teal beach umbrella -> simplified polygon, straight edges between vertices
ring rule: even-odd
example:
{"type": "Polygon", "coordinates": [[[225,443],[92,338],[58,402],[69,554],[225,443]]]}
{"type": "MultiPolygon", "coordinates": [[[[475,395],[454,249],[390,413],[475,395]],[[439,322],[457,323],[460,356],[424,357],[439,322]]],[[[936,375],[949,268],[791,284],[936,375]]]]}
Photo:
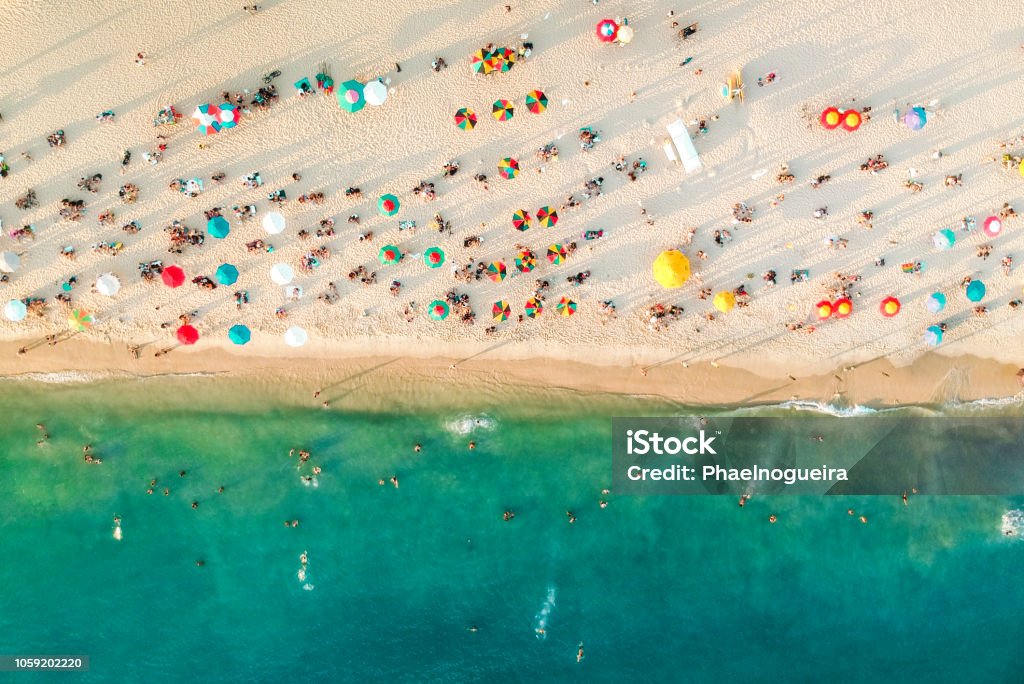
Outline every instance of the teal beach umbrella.
{"type": "Polygon", "coordinates": [[[358,81],[354,80],[350,80],[341,84],[336,92],[336,96],[340,107],[346,111],[353,113],[357,112],[366,106],[366,102],[363,93],[364,85],[358,81]]]}
{"type": "Polygon", "coordinates": [[[239,273],[236,267],[233,265],[225,263],[218,267],[216,274],[216,278],[219,283],[223,285],[229,285],[233,284],[237,281],[239,273]]]}
{"type": "Polygon", "coordinates": [[[925,303],[927,310],[932,313],[939,313],[946,307],[946,296],[940,292],[933,292],[927,299],[925,303]]]}
{"type": "Polygon", "coordinates": [[[236,345],[243,345],[249,342],[251,338],[251,334],[250,330],[246,325],[236,324],[229,329],[228,334],[229,339],[236,345]]]}
{"type": "Polygon", "coordinates": [[[207,230],[212,237],[222,239],[226,237],[230,231],[229,223],[223,216],[214,216],[208,220],[207,226],[207,230]]]}
{"type": "Polygon", "coordinates": [[[927,327],[923,337],[926,343],[931,346],[937,346],[942,342],[943,336],[943,331],[941,327],[934,325],[927,327]]]}
{"type": "Polygon", "coordinates": [[[980,280],[973,280],[968,286],[966,292],[967,298],[972,302],[978,302],[982,300],[986,293],[986,285],[980,280]]]}

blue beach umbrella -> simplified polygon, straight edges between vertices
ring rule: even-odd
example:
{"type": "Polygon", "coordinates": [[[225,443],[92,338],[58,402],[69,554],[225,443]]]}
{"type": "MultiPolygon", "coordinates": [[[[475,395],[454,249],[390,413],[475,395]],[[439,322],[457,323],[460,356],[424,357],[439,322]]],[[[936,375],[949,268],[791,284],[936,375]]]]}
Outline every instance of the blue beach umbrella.
{"type": "Polygon", "coordinates": [[[973,280],[968,286],[966,292],[967,298],[972,302],[978,302],[983,299],[986,293],[986,286],[981,280],[973,280]]]}
{"type": "Polygon", "coordinates": [[[223,216],[216,216],[209,219],[207,225],[207,230],[212,237],[222,239],[226,237],[230,231],[229,223],[223,216]]]}
{"type": "Polygon", "coordinates": [[[216,272],[216,277],[218,282],[223,285],[229,285],[233,284],[237,281],[239,273],[237,268],[233,265],[225,263],[219,266],[216,272]]]}
{"type": "Polygon", "coordinates": [[[926,299],[925,304],[927,310],[931,313],[939,313],[946,307],[946,296],[940,292],[934,292],[926,299]]]}
{"type": "Polygon", "coordinates": [[[251,334],[250,330],[246,325],[236,324],[229,329],[228,334],[229,339],[236,345],[243,345],[249,342],[251,338],[251,334]]]}
{"type": "Polygon", "coordinates": [[[943,330],[938,325],[932,325],[927,328],[923,336],[925,343],[931,346],[937,346],[942,342],[943,336],[943,330]]]}

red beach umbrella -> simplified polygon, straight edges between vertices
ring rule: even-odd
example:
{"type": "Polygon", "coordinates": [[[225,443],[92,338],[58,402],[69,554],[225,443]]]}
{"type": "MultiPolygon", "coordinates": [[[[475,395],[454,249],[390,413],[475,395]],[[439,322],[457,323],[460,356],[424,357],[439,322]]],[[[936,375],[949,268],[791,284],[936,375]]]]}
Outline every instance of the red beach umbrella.
{"type": "Polygon", "coordinates": [[[821,114],[820,119],[821,124],[828,130],[832,130],[836,128],[840,125],[842,118],[840,111],[835,106],[826,108],[821,114]]]}
{"type": "Polygon", "coordinates": [[[852,313],[853,305],[852,301],[848,298],[843,297],[837,300],[833,303],[834,315],[838,318],[846,318],[852,313]]]}
{"type": "Polygon", "coordinates": [[[882,300],[880,307],[882,315],[886,317],[892,317],[898,314],[901,306],[899,300],[896,298],[891,296],[882,300]]]}
{"type": "Polygon", "coordinates": [[[830,317],[834,311],[832,303],[827,300],[822,300],[815,305],[816,315],[819,320],[824,320],[830,317]]]}
{"type": "Polygon", "coordinates": [[[176,265],[172,265],[165,268],[162,272],[161,277],[164,284],[172,288],[180,287],[184,282],[186,278],[185,274],[182,268],[176,265]]]}
{"type": "Polygon", "coordinates": [[[846,130],[852,132],[858,129],[862,122],[862,116],[860,112],[856,110],[850,109],[843,112],[841,126],[846,130]]]}
{"type": "Polygon", "coordinates": [[[179,342],[184,345],[193,345],[199,340],[199,332],[192,325],[183,325],[178,328],[176,335],[179,342]]]}
{"type": "Polygon", "coordinates": [[[619,28],[618,24],[613,19],[603,19],[597,24],[596,31],[599,40],[610,43],[615,41],[619,28]]]}

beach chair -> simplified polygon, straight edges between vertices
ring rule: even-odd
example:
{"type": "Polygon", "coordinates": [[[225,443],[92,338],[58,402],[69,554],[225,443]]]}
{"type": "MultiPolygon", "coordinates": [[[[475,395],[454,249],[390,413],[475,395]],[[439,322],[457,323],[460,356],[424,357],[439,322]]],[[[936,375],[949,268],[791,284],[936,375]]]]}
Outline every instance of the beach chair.
{"type": "Polygon", "coordinates": [[[741,103],[744,101],[744,85],[741,71],[738,69],[728,77],[726,82],[721,87],[721,93],[724,99],[730,102],[737,98],[741,103]]]}

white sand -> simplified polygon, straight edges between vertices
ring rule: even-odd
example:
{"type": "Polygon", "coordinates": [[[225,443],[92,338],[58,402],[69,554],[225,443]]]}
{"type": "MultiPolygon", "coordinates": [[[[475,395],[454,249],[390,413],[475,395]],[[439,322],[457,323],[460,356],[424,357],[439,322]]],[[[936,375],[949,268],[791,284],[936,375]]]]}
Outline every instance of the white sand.
{"type": "Polygon", "coordinates": [[[1019,365],[1024,316],[1006,305],[1022,291],[1019,270],[1005,278],[998,261],[1013,253],[1024,268],[1020,220],[1009,224],[986,262],[976,257],[982,219],[1007,201],[1024,211],[1024,178],[983,160],[1001,153],[998,143],[1023,133],[1024,19],[1004,2],[721,2],[684,10],[684,3],[563,0],[502,3],[380,3],[266,2],[255,17],[231,3],[94,2],[62,4],[9,0],[0,16],[0,144],[12,171],[0,184],[1,247],[23,253],[23,268],[3,287],[0,298],[45,297],[52,303],[45,318],[0,323],[2,339],[35,338],[65,329],[65,313],[52,302],[59,282],[76,273],[75,301],[102,319],[87,337],[171,346],[174,332],[159,325],[195,308],[203,338],[191,352],[226,343],[226,328],[239,321],[252,326],[255,340],[238,354],[469,354],[485,350],[495,358],[547,356],[597,362],[723,361],[765,372],[830,367],[881,356],[903,365],[925,351],[920,334],[932,322],[950,323],[942,353],[990,355],[1019,365]],[[156,129],[151,122],[159,107],[172,103],[187,116],[201,102],[219,103],[221,91],[258,87],[262,73],[278,68],[280,99],[268,112],[255,112],[233,130],[202,138],[188,124],[156,129]],[[282,322],[272,316],[284,295],[267,277],[272,263],[297,261],[317,240],[301,243],[295,233],[330,215],[338,222],[329,262],[295,281],[307,291],[282,322]],[[348,115],[331,96],[296,97],[291,82],[317,72],[325,61],[336,81],[390,76],[392,91],[387,104],[348,115]],[[209,277],[222,261],[242,270],[240,283],[208,292],[189,284],[176,290],[140,282],[135,264],[158,257],[209,277]],[[785,322],[808,319],[838,271],[861,274],[853,317],[820,325],[814,335],[786,332],[785,322]],[[710,131],[695,142],[707,168],[688,177],[661,154],[666,125],[677,117],[708,119],[710,131]],[[660,250],[679,245],[688,225],[699,229],[686,254],[708,253],[684,288],[666,293],[651,279],[650,264],[660,250]],[[519,241],[542,256],[540,270],[500,282],[455,283],[449,264],[505,259],[510,269],[519,241]],[[174,218],[204,230],[203,210],[220,205],[232,222],[231,235],[173,257],[162,229],[174,218]],[[604,195],[562,213],[557,227],[520,233],[511,227],[512,210],[559,204],[597,174],[605,178],[604,195]],[[533,56],[503,75],[472,76],[467,55],[489,42],[515,47],[524,32],[535,45],[533,56]],[[505,298],[520,313],[537,275],[551,281],[547,310],[538,321],[502,323],[493,339],[485,337],[492,301],[505,298]],[[266,194],[279,187],[288,192],[286,233],[268,239],[257,220],[236,224],[229,207],[254,202],[266,214],[266,194]],[[801,112],[853,104],[873,107],[872,119],[854,134],[808,126],[801,112]],[[475,326],[428,320],[421,309],[451,288],[468,293],[479,318],[475,326]],[[701,283],[717,291],[746,283],[752,305],[706,322],[711,303],[695,297],[701,283]],[[449,263],[434,272],[414,258],[389,268],[376,263],[377,249],[389,241],[416,255],[435,243],[447,252],[449,263]],[[626,15],[637,34],[631,46],[599,44],[593,32],[598,19],[626,15]],[[975,215],[980,229],[941,255],[931,247],[931,234],[975,215]],[[659,333],[648,331],[642,310],[657,301],[685,306],[685,318],[659,333]],[[892,108],[938,100],[925,130],[915,133],[893,121],[892,108]],[[985,278],[990,314],[976,319],[957,284],[964,275],[985,278]],[[746,104],[726,104],[717,90],[735,67],[744,67],[746,104]],[[610,167],[619,154],[647,159],[650,169],[634,184],[610,167]],[[108,270],[120,275],[125,287],[112,299],[89,293],[89,283],[108,270]],[[581,248],[565,265],[553,267],[542,258],[549,243],[573,241],[581,248]],[[204,177],[208,191],[192,200],[166,188],[172,179],[204,177]],[[307,327],[313,340],[297,353],[280,344],[281,333],[292,324],[307,327]],[[80,224],[58,219],[59,200],[86,199],[88,212],[80,224]],[[171,136],[163,162],[153,167],[141,160],[159,132],[171,136]],[[541,116],[528,113],[523,96],[534,87],[546,91],[551,107],[541,116]],[[475,109],[481,121],[473,132],[456,129],[451,116],[462,105],[475,109]],[[516,116],[503,124],[490,117],[490,104],[500,96],[515,101],[516,116]],[[377,215],[376,196],[397,193],[404,207],[394,219],[377,215]],[[948,293],[950,304],[940,318],[926,313],[923,300],[934,289],[948,293]],[[604,142],[581,154],[575,131],[586,124],[599,129],[604,142]],[[344,276],[360,263],[378,272],[378,284],[365,289],[344,276]],[[682,25],[699,20],[700,32],[684,44],[668,26],[670,8],[682,25]],[[731,226],[730,207],[741,200],[756,208],[753,224],[731,226]],[[904,311],[892,321],[879,316],[877,303],[889,294],[901,297],[904,311]],[[511,182],[498,177],[496,163],[511,154],[524,170],[511,182]],[[421,179],[436,182],[439,199],[427,204],[409,192],[421,179]],[[126,251],[115,258],[89,252],[90,243],[123,240],[126,251]],[[875,176],[857,170],[869,156],[885,153],[891,167],[875,176]],[[76,189],[79,177],[98,172],[105,176],[98,196],[76,189]],[[553,306],[563,294],[580,302],[576,317],[557,318],[553,306]],[[39,236],[34,243],[14,244],[7,231],[31,223],[39,236]],[[122,206],[116,192],[125,181],[141,186],[139,203],[122,206]],[[261,236],[276,245],[275,255],[247,254],[243,244],[261,236]],[[454,235],[439,236],[425,227],[436,211],[452,222],[454,235]],[[41,206],[23,213],[12,202],[29,187],[37,191],[41,206]],[[533,151],[554,140],[562,155],[542,168],[533,151]],[[785,161],[798,178],[794,186],[776,186],[774,170],[785,161]],[[619,319],[601,326],[598,302],[615,300],[619,319]],[[331,307],[314,300],[334,280],[343,298],[331,307]],[[919,258],[929,266],[920,277],[901,274],[898,264],[919,258]],[[238,178],[260,170],[265,187],[244,191],[238,178]],[[925,190],[914,195],[901,186],[913,166],[925,190]],[[325,206],[298,205],[300,193],[325,192],[325,206]],[[582,287],[569,287],[564,278],[588,268],[594,276],[582,287]],[[821,242],[831,234],[849,239],[848,250],[827,250],[821,242]],[[69,145],[50,150],[44,138],[61,127],[69,145]],[[723,249],[713,244],[712,231],[725,228],[736,238],[723,249]],[[810,268],[811,282],[790,286],[791,268],[810,268]],[[400,314],[408,301],[418,302],[422,313],[409,325],[400,314]],[[440,178],[441,165],[453,158],[463,166],[453,179],[440,178]],[[856,226],[857,211],[874,210],[874,231],[856,226]],[[247,288],[253,303],[238,313],[231,294],[247,288]],[[106,208],[116,212],[116,225],[100,228],[95,217],[106,208]],[[485,237],[482,249],[463,250],[462,239],[473,233],[485,237]],[[943,176],[962,172],[964,188],[943,188],[943,176]],[[780,285],[767,291],[759,275],[772,267],[780,285]],[[107,108],[117,112],[116,124],[99,124],[93,117],[107,108]],[[397,219],[417,220],[417,234],[398,233],[397,219]],[[605,239],[584,244],[580,232],[604,228],[605,239]],[[80,253],[73,264],[56,256],[69,243],[80,253]],[[759,89],[755,78],[772,70],[780,80],[759,89]],[[834,180],[814,191],[807,181],[827,172],[834,180]],[[134,152],[126,175],[117,175],[123,150],[134,152]],[[351,185],[363,189],[363,200],[348,200],[341,191],[351,185]],[[451,66],[435,75],[429,62],[440,54],[451,66]],[[134,218],[142,233],[128,236],[119,227],[134,218]],[[811,211],[827,204],[830,219],[816,222],[811,211]],[[400,298],[387,293],[392,278],[404,283],[400,298]],[[488,174],[491,190],[485,193],[471,177],[488,174]],[[372,244],[355,240],[361,229],[375,232],[372,244]],[[364,218],[360,228],[344,223],[351,212],[364,218]],[[221,187],[208,182],[218,170],[228,175],[221,187]],[[781,191],[786,201],[772,210],[768,200],[781,191]],[[133,63],[139,49],[148,54],[145,67],[133,63]],[[656,222],[645,225],[640,204],[656,222]]]}

